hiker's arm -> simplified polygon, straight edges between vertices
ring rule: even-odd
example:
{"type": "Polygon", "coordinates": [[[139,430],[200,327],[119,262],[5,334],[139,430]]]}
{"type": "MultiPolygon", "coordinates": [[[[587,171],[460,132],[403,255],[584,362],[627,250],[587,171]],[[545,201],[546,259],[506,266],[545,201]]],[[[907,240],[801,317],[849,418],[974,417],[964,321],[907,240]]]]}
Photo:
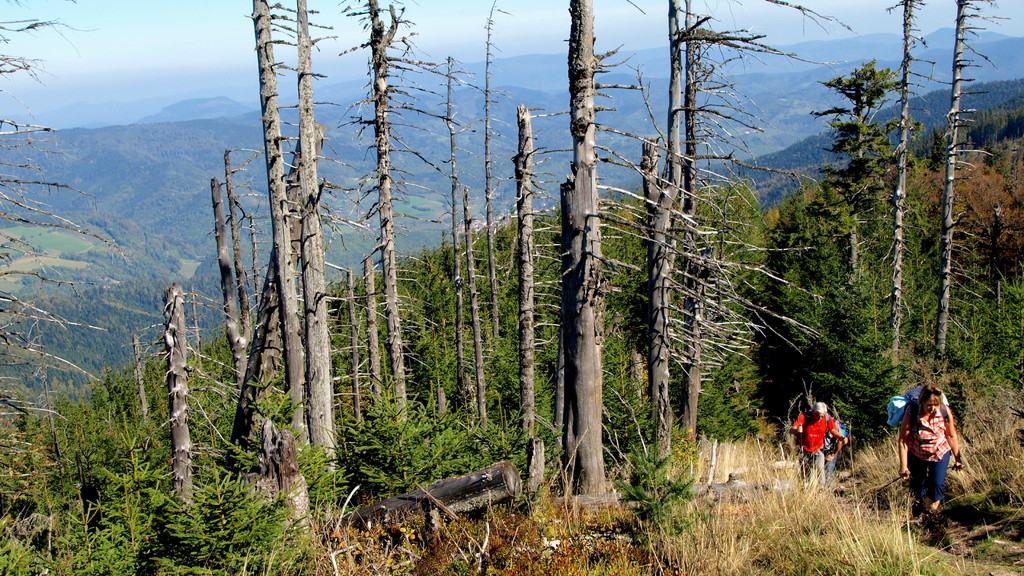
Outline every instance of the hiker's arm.
{"type": "Polygon", "coordinates": [[[946,427],[946,438],[951,448],[954,461],[953,466],[954,469],[959,469],[963,467],[961,455],[961,448],[959,442],[959,438],[952,410],[950,410],[948,416],[946,427]]]}
{"type": "Polygon", "coordinates": [[[899,475],[903,478],[909,478],[910,474],[908,466],[908,450],[907,443],[909,438],[910,426],[910,415],[908,411],[904,416],[901,422],[899,430],[897,443],[899,462],[899,475]]]}

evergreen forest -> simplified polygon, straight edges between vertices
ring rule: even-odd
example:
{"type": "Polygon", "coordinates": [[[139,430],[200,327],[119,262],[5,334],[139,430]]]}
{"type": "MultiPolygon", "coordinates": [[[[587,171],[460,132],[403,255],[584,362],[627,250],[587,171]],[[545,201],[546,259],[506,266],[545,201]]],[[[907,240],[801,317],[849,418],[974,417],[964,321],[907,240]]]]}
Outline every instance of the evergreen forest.
{"type": "MultiPolygon", "coordinates": [[[[252,1],[261,94],[261,151],[207,159],[217,268],[187,283],[171,277],[159,296],[141,278],[121,280],[118,300],[81,296],[40,273],[16,271],[11,263],[38,250],[27,240],[4,237],[4,267],[46,284],[47,301],[71,307],[121,306],[125,317],[158,314],[163,320],[133,335],[112,326],[94,345],[132,351],[133,362],[105,368],[79,390],[46,374],[66,367],[38,327],[71,322],[9,292],[0,292],[3,356],[13,380],[0,384],[0,575],[683,574],[1019,574],[1024,555],[1024,90],[1019,81],[984,85],[992,91],[962,107],[961,94],[981,91],[960,73],[984,61],[965,48],[991,4],[983,0],[957,0],[955,67],[949,90],[913,98],[914,0],[896,2],[906,21],[904,70],[882,68],[874,60],[821,82],[836,98],[834,107],[815,111],[829,132],[786,151],[804,158],[785,169],[738,159],[733,133],[758,122],[717,73],[724,60],[777,53],[754,33],[716,29],[717,21],[680,0],[669,0],[673,68],[666,108],[621,125],[603,123],[606,91],[644,88],[600,84],[615,55],[594,54],[592,0],[570,0],[568,112],[551,116],[503,99],[484,82],[472,123],[455,112],[452,87],[463,81],[454,62],[424,63],[405,50],[407,6],[369,0],[344,3],[364,25],[370,82],[356,121],[368,138],[362,175],[333,182],[332,151],[313,96],[311,9],[252,1]],[[895,429],[886,424],[889,398],[925,384],[942,388],[956,417],[966,469],[950,473],[942,523],[908,519],[910,500],[897,468],[895,429]],[[790,425],[819,401],[850,431],[834,485],[803,480],[790,425]],[[402,203],[426,186],[444,199],[417,234],[395,232],[417,224],[402,203]],[[492,118],[517,107],[514,158],[492,151],[492,118]],[[363,196],[360,217],[341,217],[320,203],[340,190],[363,196]],[[259,177],[264,229],[252,226],[253,190],[236,182],[259,177]],[[330,243],[351,234],[344,267],[324,261],[330,243]],[[429,98],[447,105],[424,110],[413,79],[434,81],[429,98]],[[437,133],[404,137],[414,118],[435,123],[437,133]],[[278,104],[279,94],[297,94],[295,109],[278,104]],[[495,194],[504,172],[515,194],[495,194]],[[534,121],[554,145],[538,147],[534,121]]],[[[78,234],[94,245],[117,243],[25,199],[56,186],[6,167],[4,215],[24,226],[78,234]]],[[[15,124],[0,134],[8,147],[33,146],[37,127],[15,124]]],[[[826,18],[797,9],[793,18],[826,18]]]]}

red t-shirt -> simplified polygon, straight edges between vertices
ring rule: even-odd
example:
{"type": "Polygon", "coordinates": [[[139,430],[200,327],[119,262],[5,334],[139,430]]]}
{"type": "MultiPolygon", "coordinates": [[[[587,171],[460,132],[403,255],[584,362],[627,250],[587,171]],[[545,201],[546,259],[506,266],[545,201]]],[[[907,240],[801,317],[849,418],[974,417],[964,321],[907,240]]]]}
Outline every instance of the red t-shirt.
{"type": "Polygon", "coordinates": [[[801,412],[794,423],[794,427],[803,427],[803,433],[801,436],[801,441],[804,451],[811,453],[815,452],[823,448],[825,435],[835,428],[835,421],[829,416],[820,417],[815,421],[811,421],[807,417],[807,412],[801,412]]]}

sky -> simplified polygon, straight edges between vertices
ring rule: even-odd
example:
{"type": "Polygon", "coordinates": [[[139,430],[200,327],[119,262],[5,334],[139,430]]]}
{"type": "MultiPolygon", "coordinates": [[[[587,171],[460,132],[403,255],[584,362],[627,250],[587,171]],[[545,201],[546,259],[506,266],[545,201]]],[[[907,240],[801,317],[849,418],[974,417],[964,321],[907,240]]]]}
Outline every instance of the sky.
{"type": "MultiPolygon", "coordinates": [[[[28,34],[6,34],[8,42],[0,45],[0,54],[38,58],[41,71],[37,81],[26,77],[0,77],[0,115],[13,104],[45,109],[76,102],[125,101],[176,91],[183,96],[207,92],[217,87],[241,89],[256,82],[250,2],[230,0],[16,0],[8,0],[0,19],[6,23],[23,20],[57,20],[62,26],[28,34]]],[[[819,25],[801,17],[793,10],[775,6],[764,0],[694,0],[694,10],[713,15],[718,30],[746,29],[765,34],[772,45],[784,46],[806,41],[886,32],[900,34],[900,12],[886,10],[898,0],[791,0],[824,15],[837,18],[853,30],[831,23],[819,25]]],[[[405,0],[406,17],[413,22],[414,42],[427,60],[439,61],[449,56],[468,63],[485,59],[485,25],[494,3],[490,0],[405,0]]],[[[567,1],[537,0],[497,0],[492,37],[497,57],[564,52],[569,24],[567,1]]],[[[598,50],[652,48],[667,45],[667,0],[594,0],[598,50]]],[[[314,58],[314,69],[338,81],[365,75],[365,56],[338,57],[341,52],[366,40],[358,20],[343,15],[340,1],[307,0],[310,9],[319,11],[310,20],[331,29],[320,30],[321,40],[314,58]]],[[[983,12],[1003,19],[987,24],[988,30],[1014,36],[1024,20],[1024,0],[999,0],[983,12]]],[[[952,25],[956,6],[952,0],[928,0],[917,19],[923,34],[952,25]]]]}

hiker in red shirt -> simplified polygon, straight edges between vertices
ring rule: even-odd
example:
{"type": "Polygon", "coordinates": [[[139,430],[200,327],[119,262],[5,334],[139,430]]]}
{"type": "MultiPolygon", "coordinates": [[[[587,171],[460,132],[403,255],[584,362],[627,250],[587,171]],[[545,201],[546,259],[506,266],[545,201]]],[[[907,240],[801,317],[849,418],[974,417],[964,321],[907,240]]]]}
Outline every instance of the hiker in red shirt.
{"type": "Polygon", "coordinates": [[[843,439],[842,432],[834,418],[828,415],[828,409],[826,404],[818,401],[809,412],[801,412],[790,429],[790,433],[795,434],[801,450],[801,469],[806,479],[821,483],[825,482],[825,456],[823,452],[824,442],[826,434],[830,434],[837,439],[843,439]]]}
{"type": "Polygon", "coordinates": [[[899,473],[902,478],[910,478],[911,490],[915,499],[913,510],[915,516],[921,511],[937,516],[943,498],[951,456],[954,460],[953,469],[958,470],[963,467],[958,436],[952,411],[944,404],[942,391],[932,385],[924,386],[916,401],[908,404],[900,425],[898,439],[899,473]]]}

